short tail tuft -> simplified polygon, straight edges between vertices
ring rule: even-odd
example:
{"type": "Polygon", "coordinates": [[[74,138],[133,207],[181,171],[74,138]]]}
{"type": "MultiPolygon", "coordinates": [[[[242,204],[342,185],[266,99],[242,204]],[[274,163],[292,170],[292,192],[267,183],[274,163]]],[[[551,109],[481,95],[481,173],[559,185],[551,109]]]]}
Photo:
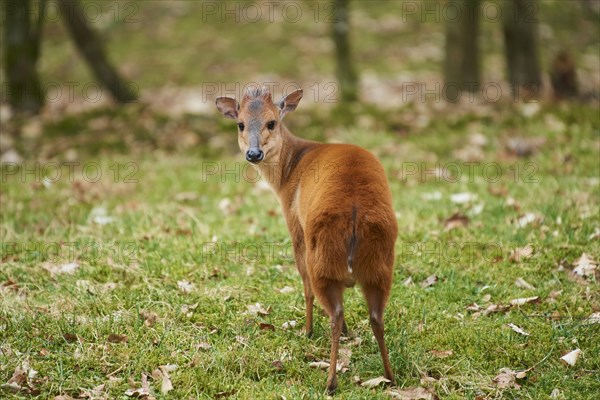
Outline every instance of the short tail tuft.
{"type": "Polygon", "coordinates": [[[348,270],[351,275],[353,271],[353,265],[355,254],[357,244],[356,231],[356,221],[357,213],[356,206],[353,206],[352,213],[352,233],[350,238],[347,252],[348,256],[347,262],[348,266],[348,270]]]}

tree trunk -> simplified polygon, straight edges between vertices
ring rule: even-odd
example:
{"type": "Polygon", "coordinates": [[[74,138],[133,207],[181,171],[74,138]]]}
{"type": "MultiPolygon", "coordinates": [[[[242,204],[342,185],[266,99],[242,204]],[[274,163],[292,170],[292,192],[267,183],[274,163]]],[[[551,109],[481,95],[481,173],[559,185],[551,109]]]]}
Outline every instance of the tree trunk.
{"type": "Polygon", "coordinates": [[[445,78],[444,97],[449,101],[457,101],[460,97],[462,91],[474,92],[478,89],[480,82],[479,49],[478,43],[479,17],[480,0],[450,0],[447,7],[448,13],[446,27],[445,62],[445,78]]]}
{"type": "Polygon", "coordinates": [[[341,98],[342,102],[348,103],[356,101],[358,97],[357,91],[358,91],[357,75],[355,71],[351,56],[349,37],[349,0],[335,0],[334,7],[334,22],[332,28],[332,34],[335,45],[336,73],[341,93],[341,98]]]}
{"type": "Polygon", "coordinates": [[[541,75],[537,44],[538,38],[538,15],[537,11],[538,5],[535,0],[503,0],[502,7],[503,23],[508,74],[509,81],[514,93],[528,96],[538,94],[541,87],[541,75]]]}
{"type": "Polygon", "coordinates": [[[59,6],[68,30],[78,49],[92,70],[95,76],[111,93],[116,102],[121,103],[134,102],[137,98],[136,88],[123,82],[119,76],[115,68],[111,65],[106,56],[100,40],[92,29],[88,25],[83,14],[82,9],[78,0],[58,0],[59,6]]]}
{"type": "MultiPolygon", "coordinates": [[[[29,0],[7,0],[3,5],[6,18],[4,27],[5,33],[4,65],[7,77],[7,86],[4,91],[8,101],[14,111],[18,113],[22,112],[38,114],[44,103],[44,96],[37,71],[37,61],[39,56],[40,40],[40,34],[42,23],[41,11],[35,24],[31,23],[30,16],[31,9],[29,0]]],[[[41,1],[39,6],[43,7],[45,1],[41,1]]]]}

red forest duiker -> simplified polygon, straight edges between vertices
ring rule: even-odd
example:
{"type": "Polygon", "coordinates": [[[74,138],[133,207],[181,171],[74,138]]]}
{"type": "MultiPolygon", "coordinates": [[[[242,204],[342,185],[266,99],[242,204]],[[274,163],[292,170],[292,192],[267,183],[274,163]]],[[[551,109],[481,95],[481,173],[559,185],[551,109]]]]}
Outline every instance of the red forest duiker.
{"type": "Polygon", "coordinates": [[[296,90],[274,104],[269,89],[252,87],[246,91],[240,102],[232,98],[220,97],[216,100],[217,107],[223,115],[237,121],[239,145],[247,160],[254,164],[278,196],[292,240],[296,265],[303,281],[306,306],[306,333],[311,336],[313,328],[313,304],[315,296],[330,318],[332,332],[330,362],[327,385],[327,392],[334,393],[337,386],[336,368],[340,335],[346,329],[343,304],[343,290],[356,282],[360,284],[368,306],[370,323],[381,353],[386,379],[394,381],[384,337],[383,313],[390,294],[394,264],[394,249],[397,232],[397,224],[389,186],[382,165],[370,152],[351,144],[326,144],[302,139],[295,136],[283,125],[282,120],[286,114],[296,109],[303,95],[302,90],[296,90]]]}

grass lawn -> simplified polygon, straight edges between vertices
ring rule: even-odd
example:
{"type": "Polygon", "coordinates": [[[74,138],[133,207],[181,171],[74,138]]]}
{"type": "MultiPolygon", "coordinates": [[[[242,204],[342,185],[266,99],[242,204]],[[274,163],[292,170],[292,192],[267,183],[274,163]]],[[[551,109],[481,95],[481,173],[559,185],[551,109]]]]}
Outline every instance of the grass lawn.
{"type": "MultiPolygon", "coordinates": [[[[322,398],[327,373],[308,364],[329,358],[329,321],[318,310],[314,338],[308,339],[300,332],[304,321],[302,285],[294,266],[288,235],[275,197],[255,179],[240,155],[202,156],[195,150],[180,153],[100,154],[72,167],[63,165],[61,179],[51,163],[29,164],[30,171],[4,169],[2,191],[2,267],[0,271],[0,376],[5,383],[24,362],[39,373],[29,381],[41,398],[86,393],[101,385],[99,397],[124,398],[131,379],[139,386],[141,376],[170,363],[178,367],[169,373],[174,389],[163,397],[158,376],[149,383],[156,398],[322,398]]],[[[593,106],[541,106],[534,116],[522,116],[522,106],[498,107],[480,116],[468,113],[450,123],[436,122],[418,134],[402,137],[386,130],[366,135],[363,128],[338,129],[332,139],[364,145],[380,157],[390,179],[399,226],[395,282],[386,315],[386,337],[399,387],[429,386],[442,398],[546,398],[556,388],[565,399],[590,398],[600,390],[600,325],[584,321],[600,307],[598,276],[573,277],[573,263],[584,253],[599,258],[598,116],[593,106]],[[542,137],[546,140],[527,157],[516,157],[507,149],[516,129],[522,138],[542,137]],[[522,388],[500,388],[493,380],[504,368],[527,373],[515,382],[522,388]],[[459,151],[482,151],[482,160],[467,168],[459,151]],[[582,354],[573,368],[562,364],[561,355],[579,348],[582,354]],[[534,251],[515,262],[512,252],[529,244],[534,251]],[[537,301],[504,309],[512,299],[538,297],[537,301]],[[455,223],[445,222],[454,212],[466,217],[455,223]],[[420,283],[434,274],[438,280],[428,288],[420,283]],[[521,327],[529,336],[512,331],[508,323],[521,327]],[[515,284],[519,277],[532,286],[515,284]]],[[[383,387],[369,389],[355,384],[355,375],[363,381],[382,375],[381,362],[358,288],[346,291],[345,303],[351,338],[342,346],[352,351],[347,371],[340,374],[339,398],[390,398],[383,387]]],[[[233,125],[221,134],[235,136],[233,125]]],[[[303,118],[301,109],[288,122],[303,118]]]]}
{"type": "MultiPolygon", "coordinates": [[[[50,103],[57,114],[26,121],[23,136],[12,145],[4,134],[2,146],[15,147],[24,159],[19,168],[3,164],[0,197],[0,398],[125,399],[136,396],[172,399],[324,399],[326,371],[309,365],[329,359],[329,322],[317,305],[314,337],[303,336],[304,306],[301,281],[293,262],[290,240],[275,196],[255,176],[237,149],[234,123],[211,113],[172,115],[139,103],[122,108],[102,107],[73,115],[50,103]]],[[[544,399],[593,399],[600,391],[600,272],[600,120],[597,103],[507,103],[446,105],[426,99],[383,109],[367,103],[350,110],[356,123],[350,125],[334,108],[309,95],[285,122],[298,137],[357,144],[375,153],[382,161],[391,186],[399,228],[393,289],[386,313],[386,337],[398,390],[421,387],[443,399],[544,399]],[[580,356],[572,367],[561,361],[562,356],[579,348],[580,356]]],[[[113,23],[105,18],[95,25],[106,40],[112,58],[126,76],[152,97],[155,89],[273,78],[278,81],[317,82],[322,90],[334,74],[328,25],[307,17],[295,24],[228,24],[211,17],[201,23],[202,2],[137,1],[116,3],[124,13],[136,10],[136,23],[113,23]]],[[[353,44],[357,66],[374,97],[391,82],[442,79],[444,25],[410,15],[402,22],[401,2],[353,2],[353,44]]],[[[542,61],[546,73],[553,55],[561,48],[575,49],[583,92],[598,88],[598,21],[578,5],[566,13],[561,1],[546,1],[540,9],[542,61]]],[[[336,399],[390,399],[387,386],[364,387],[359,384],[384,372],[359,288],[346,290],[345,309],[350,335],[342,344],[345,361],[336,399]]],[[[44,82],[87,82],[94,80],[75,52],[59,22],[46,24],[40,73],[44,82]]],[[[484,23],[484,80],[503,80],[502,37],[498,23],[484,23]]]]}

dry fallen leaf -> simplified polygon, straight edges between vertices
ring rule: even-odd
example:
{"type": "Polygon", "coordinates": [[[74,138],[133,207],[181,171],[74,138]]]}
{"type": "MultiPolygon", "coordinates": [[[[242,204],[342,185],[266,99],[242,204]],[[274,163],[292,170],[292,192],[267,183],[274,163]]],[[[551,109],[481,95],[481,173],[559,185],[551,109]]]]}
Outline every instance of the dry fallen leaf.
{"type": "Polygon", "coordinates": [[[450,356],[453,355],[453,350],[449,349],[450,350],[441,350],[443,351],[437,350],[432,350],[430,351],[432,355],[438,358],[445,358],[450,356]]]}
{"type": "MultiPolygon", "coordinates": [[[[505,140],[505,147],[508,153],[514,156],[521,157],[525,157],[533,155],[536,152],[543,146],[546,141],[545,137],[538,136],[534,137],[512,137],[505,140]]],[[[523,106],[523,114],[528,117],[530,117],[538,111],[540,106],[535,103],[528,103],[523,106]]]]}
{"type": "Polygon", "coordinates": [[[292,287],[286,286],[276,291],[280,292],[278,293],[285,294],[292,293],[296,290],[292,287]]]}
{"type": "Polygon", "coordinates": [[[101,384],[91,389],[80,389],[82,390],[78,396],[78,398],[82,399],[99,400],[109,400],[109,395],[105,390],[107,385],[101,384]]]}
{"type": "Polygon", "coordinates": [[[16,292],[17,291],[19,290],[19,286],[13,279],[9,278],[7,281],[3,282],[0,286],[0,292],[7,291],[11,290],[16,292]]]}
{"type": "Polygon", "coordinates": [[[378,386],[382,383],[388,383],[392,382],[388,379],[384,377],[378,377],[362,382],[361,385],[362,387],[373,388],[378,386]]]}
{"type": "Polygon", "coordinates": [[[182,192],[175,194],[174,199],[175,200],[181,202],[190,202],[198,200],[199,196],[196,192],[182,192]]]}
{"type": "Polygon", "coordinates": [[[497,312],[502,312],[506,311],[511,307],[507,305],[495,304],[490,304],[492,305],[488,306],[484,312],[485,316],[486,315],[497,312]]]}
{"type": "Polygon", "coordinates": [[[287,321],[282,324],[282,329],[285,330],[290,329],[288,328],[293,328],[297,325],[297,321],[293,320],[289,321],[287,321]]]}
{"type": "Polygon", "coordinates": [[[349,346],[359,346],[362,342],[362,338],[358,336],[351,340],[348,340],[346,344],[349,346]]]}
{"type": "Polygon", "coordinates": [[[190,293],[194,288],[194,284],[189,282],[190,281],[183,280],[177,282],[178,288],[184,293],[190,293]]]}
{"type": "Polygon", "coordinates": [[[195,303],[190,305],[186,304],[182,305],[180,310],[185,316],[189,318],[190,317],[193,315],[193,311],[198,307],[199,303],[195,303]]]}
{"type": "Polygon", "coordinates": [[[600,312],[598,312],[591,314],[585,321],[584,319],[584,324],[588,325],[593,324],[600,324],[600,312]]]}
{"type": "Polygon", "coordinates": [[[166,364],[168,365],[163,365],[153,371],[152,374],[153,379],[161,381],[161,392],[166,395],[169,391],[173,390],[173,386],[168,373],[174,371],[177,367],[177,365],[171,364],[166,364]]]}
{"type": "Polygon", "coordinates": [[[511,250],[511,252],[509,256],[509,261],[516,262],[520,262],[531,257],[534,253],[534,249],[532,245],[529,244],[524,247],[517,248],[513,250],[511,250]]]}
{"type": "Polygon", "coordinates": [[[523,298],[519,298],[511,300],[510,303],[511,305],[516,306],[520,306],[529,303],[533,302],[537,302],[539,300],[539,296],[535,296],[533,297],[523,298]]]}
{"type": "Polygon", "coordinates": [[[218,208],[226,215],[232,214],[235,210],[230,199],[226,197],[222,199],[221,199],[218,204],[218,208]]]}
{"type": "Polygon", "coordinates": [[[284,370],[284,366],[282,361],[280,360],[276,360],[271,363],[271,364],[275,369],[275,370],[279,371],[283,371],[284,370]]]}
{"type": "Polygon", "coordinates": [[[521,208],[519,203],[513,198],[511,197],[507,197],[505,203],[508,206],[513,208],[514,210],[519,211],[520,211],[521,208]]]}
{"type": "Polygon", "coordinates": [[[572,263],[574,267],[573,272],[578,275],[584,277],[593,276],[597,267],[596,261],[585,253],[582,253],[582,255],[572,263]]]}
{"type": "Polygon", "coordinates": [[[526,213],[518,218],[517,221],[517,226],[521,228],[522,228],[532,223],[537,223],[541,222],[542,218],[536,214],[534,213],[526,213]]]}
{"type": "Polygon", "coordinates": [[[316,362],[311,362],[309,363],[309,367],[320,369],[328,369],[330,365],[330,363],[325,361],[314,361],[316,362]]]}
{"type": "Polygon", "coordinates": [[[422,288],[426,288],[431,286],[435,284],[438,280],[438,277],[435,275],[430,275],[430,276],[425,279],[425,280],[421,282],[421,286],[422,288]]]}
{"type": "Polygon", "coordinates": [[[518,326],[512,323],[508,323],[507,325],[515,332],[525,336],[529,336],[530,334],[518,326]]]}
{"type": "Polygon", "coordinates": [[[53,275],[62,274],[74,274],[80,266],[77,262],[73,262],[57,265],[50,262],[46,262],[42,264],[42,268],[49,272],[53,275]]]}
{"type": "Polygon", "coordinates": [[[525,369],[527,370],[520,371],[516,371],[515,376],[515,378],[520,379],[525,379],[526,376],[527,378],[527,373],[533,369],[533,367],[529,368],[525,369]]]}
{"type": "Polygon", "coordinates": [[[576,349],[566,354],[560,358],[561,360],[571,366],[575,365],[580,355],[581,351],[580,349],[576,349]]]}
{"type": "MultiPolygon", "coordinates": [[[[350,363],[350,358],[352,354],[352,350],[345,348],[340,348],[339,351],[338,361],[336,365],[336,372],[346,372],[350,363]]],[[[315,361],[309,363],[309,367],[314,368],[326,370],[330,367],[330,362],[322,360],[323,361],[315,361]]]]}
{"type": "Polygon", "coordinates": [[[449,231],[456,228],[464,227],[468,226],[469,222],[469,218],[466,216],[462,214],[457,212],[448,218],[444,221],[444,226],[447,231],[449,231]]]}
{"type": "Polygon", "coordinates": [[[489,186],[488,188],[488,192],[493,195],[499,197],[506,197],[508,194],[508,189],[504,186],[489,186]]]}
{"type": "Polygon", "coordinates": [[[119,343],[126,342],[129,340],[128,339],[127,335],[123,334],[115,334],[113,333],[108,336],[107,341],[110,343],[119,343]]]}
{"type": "Polygon", "coordinates": [[[65,341],[69,343],[72,343],[76,341],[80,341],[81,342],[80,338],[75,334],[69,333],[64,333],[63,336],[62,336],[65,341]]]}
{"type": "Polygon", "coordinates": [[[80,347],[77,347],[74,352],[73,357],[74,359],[78,360],[83,358],[83,355],[80,347]]]}
{"type": "Polygon", "coordinates": [[[70,263],[62,264],[59,268],[58,272],[60,273],[64,273],[71,274],[75,272],[79,267],[79,264],[75,262],[70,263]]]}
{"type": "Polygon", "coordinates": [[[458,204],[461,204],[468,203],[475,200],[477,197],[476,195],[468,192],[464,192],[460,193],[452,194],[450,197],[451,202],[458,204]]]}
{"type": "Polygon", "coordinates": [[[1,385],[0,388],[5,391],[12,393],[22,393],[27,394],[31,393],[31,389],[28,382],[28,376],[26,370],[20,367],[16,367],[10,379],[6,383],[1,385]]]}
{"type": "Polygon", "coordinates": [[[154,312],[143,310],[141,310],[140,313],[141,318],[144,320],[144,324],[148,327],[150,327],[154,325],[158,319],[158,315],[154,312]]]}
{"type": "Polygon", "coordinates": [[[339,372],[345,372],[347,371],[349,366],[350,366],[350,362],[352,354],[352,350],[348,348],[344,347],[343,347],[339,349],[338,357],[338,361],[336,366],[336,370],[339,372]]]}
{"type": "Polygon", "coordinates": [[[201,342],[197,344],[196,347],[197,350],[208,350],[212,348],[212,347],[213,346],[206,342],[201,342]]]}
{"type": "Polygon", "coordinates": [[[247,306],[248,312],[249,313],[253,315],[263,315],[265,316],[269,314],[268,310],[264,308],[262,304],[258,303],[256,303],[247,306]]]}
{"type": "Polygon", "coordinates": [[[393,399],[406,400],[438,400],[438,396],[430,389],[425,388],[421,387],[414,387],[416,388],[394,389],[390,389],[388,392],[393,399]]]}
{"type": "Polygon", "coordinates": [[[520,389],[520,385],[516,382],[516,378],[517,372],[512,370],[508,368],[502,368],[497,376],[493,380],[493,381],[499,389],[504,389],[511,388],[520,389]]]}
{"type": "Polygon", "coordinates": [[[239,335],[235,337],[236,341],[244,346],[248,346],[248,342],[247,338],[239,335]]]}
{"type": "Polygon", "coordinates": [[[515,280],[515,285],[520,288],[531,290],[534,290],[535,288],[534,286],[530,284],[522,278],[520,277],[515,280]]]}
{"type": "Polygon", "coordinates": [[[427,375],[422,375],[420,379],[420,384],[425,386],[429,386],[434,383],[439,381],[435,378],[427,375]]]}
{"type": "Polygon", "coordinates": [[[260,330],[268,330],[275,331],[275,329],[274,325],[267,323],[262,322],[258,324],[260,325],[259,326],[260,330]]]}
{"type": "MultiPolygon", "coordinates": [[[[153,400],[156,398],[151,395],[149,385],[147,379],[147,374],[142,373],[141,383],[141,387],[136,388],[134,387],[128,389],[125,393],[126,396],[136,398],[148,400],[153,400]]],[[[130,377],[130,384],[132,387],[132,382],[130,377]]]]}
{"type": "Polygon", "coordinates": [[[104,225],[112,223],[114,219],[113,218],[112,216],[109,216],[107,210],[103,207],[94,207],[91,211],[89,217],[94,223],[100,225],[104,225]]]}

